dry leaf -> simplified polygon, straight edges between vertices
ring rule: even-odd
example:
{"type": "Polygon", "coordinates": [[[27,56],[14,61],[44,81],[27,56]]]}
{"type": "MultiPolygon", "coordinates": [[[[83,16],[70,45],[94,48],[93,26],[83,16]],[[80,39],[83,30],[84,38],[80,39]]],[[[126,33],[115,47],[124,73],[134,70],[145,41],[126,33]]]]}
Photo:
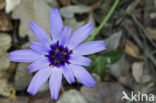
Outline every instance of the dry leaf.
{"type": "Polygon", "coordinates": [[[4,9],[5,5],[5,0],[0,0],[0,10],[4,9]]]}
{"type": "Polygon", "coordinates": [[[155,39],[156,41],[156,29],[148,28],[146,29],[148,33],[154,41],[155,39]]]}
{"type": "Polygon", "coordinates": [[[125,53],[129,55],[137,58],[139,54],[139,50],[138,49],[131,41],[127,40],[126,42],[125,53]]]}
{"type": "Polygon", "coordinates": [[[143,63],[141,62],[137,62],[133,64],[132,67],[132,74],[134,78],[137,82],[141,82],[143,73],[143,63]]]}
{"type": "Polygon", "coordinates": [[[151,76],[147,75],[144,75],[143,68],[144,70],[143,65],[144,65],[143,62],[137,62],[133,64],[132,67],[132,74],[135,80],[139,83],[146,83],[150,81],[151,80],[151,76]]]}
{"type": "Polygon", "coordinates": [[[1,12],[0,15],[0,31],[11,31],[13,28],[10,17],[8,17],[10,16],[5,13],[1,12]]]}
{"type": "Polygon", "coordinates": [[[50,8],[48,4],[45,0],[22,0],[20,4],[21,5],[18,5],[14,11],[13,10],[12,17],[15,19],[19,19],[21,20],[21,24],[19,28],[19,33],[20,37],[24,37],[28,34],[30,40],[33,41],[37,39],[35,37],[29,28],[29,26],[28,26],[31,21],[34,21],[47,31],[49,33],[50,29],[49,31],[49,22],[50,8]]]}

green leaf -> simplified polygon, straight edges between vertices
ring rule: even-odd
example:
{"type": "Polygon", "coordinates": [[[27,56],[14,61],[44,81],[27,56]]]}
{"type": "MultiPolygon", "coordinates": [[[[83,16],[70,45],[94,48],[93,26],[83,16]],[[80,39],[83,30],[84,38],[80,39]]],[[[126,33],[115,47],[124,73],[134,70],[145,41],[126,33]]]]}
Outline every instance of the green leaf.
{"type": "Polygon", "coordinates": [[[96,55],[92,55],[91,57],[90,55],[90,58],[92,61],[90,65],[91,66],[86,66],[85,68],[89,71],[91,71],[95,68],[96,64],[96,55]]]}
{"type": "Polygon", "coordinates": [[[98,56],[98,57],[95,55],[93,55],[90,57],[92,61],[90,66],[88,67],[84,67],[89,71],[93,71],[97,74],[102,78],[105,76],[106,72],[106,65],[109,64],[113,64],[117,62],[121,57],[123,55],[123,51],[112,51],[108,53],[107,53],[103,56],[98,56]]]}
{"type": "Polygon", "coordinates": [[[102,55],[102,60],[104,64],[114,64],[115,63],[120,59],[124,52],[122,51],[112,51],[108,53],[103,56],[102,55]]]}
{"type": "Polygon", "coordinates": [[[94,69],[94,72],[100,76],[102,78],[105,76],[106,72],[106,65],[109,64],[113,64],[117,62],[121,57],[123,55],[123,51],[112,51],[108,53],[103,56],[97,57],[96,58],[96,62],[95,60],[96,65],[94,69]]]}
{"type": "Polygon", "coordinates": [[[97,58],[96,59],[96,66],[94,72],[100,76],[100,77],[104,77],[105,73],[106,73],[106,69],[105,65],[103,61],[103,57],[99,57],[97,58]]]}

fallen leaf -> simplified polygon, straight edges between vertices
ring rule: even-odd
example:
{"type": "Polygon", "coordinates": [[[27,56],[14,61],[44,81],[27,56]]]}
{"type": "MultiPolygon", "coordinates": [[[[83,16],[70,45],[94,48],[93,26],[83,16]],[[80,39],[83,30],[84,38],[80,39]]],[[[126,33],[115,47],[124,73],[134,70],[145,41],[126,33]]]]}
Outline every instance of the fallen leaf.
{"type": "Polygon", "coordinates": [[[132,74],[134,78],[136,81],[136,82],[141,83],[146,83],[150,81],[151,80],[151,76],[149,75],[144,75],[144,66],[143,68],[144,64],[143,62],[135,62],[134,64],[133,62],[132,69],[132,74]]]}
{"type": "Polygon", "coordinates": [[[5,13],[2,13],[1,11],[0,16],[0,31],[11,31],[13,28],[11,21],[12,20],[8,17],[10,16],[5,13]]]}
{"type": "Polygon", "coordinates": [[[153,40],[156,40],[156,29],[148,28],[146,29],[148,33],[153,40]]]}
{"type": "Polygon", "coordinates": [[[137,62],[133,64],[132,67],[132,74],[134,78],[137,82],[141,82],[143,73],[143,62],[137,62]]]}
{"type": "Polygon", "coordinates": [[[138,49],[131,41],[127,40],[126,43],[125,49],[125,53],[133,57],[134,57],[138,58],[139,54],[140,54],[138,49]]]}
{"type": "Polygon", "coordinates": [[[49,4],[50,1],[40,0],[22,0],[20,4],[21,5],[18,5],[14,11],[13,10],[12,17],[15,19],[19,19],[21,20],[21,24],[19,28],[19,33],[20,37],[26,37],[24,36],[28,35],[30,40],[31,41],[37,40],[36,39],[34,35],[29,28],[29,26],[28,26],[31,21],[34,21],[39,25],[49,34],[50,34],[50,29],[49,25],[50,26],[49,22],[50,8],[51,8],[49,4]]]}
{"type": "Polygon", "coordinates": [[[4,9],[5,5],[5,0],[0,0],[0,10],[4,9]]]}

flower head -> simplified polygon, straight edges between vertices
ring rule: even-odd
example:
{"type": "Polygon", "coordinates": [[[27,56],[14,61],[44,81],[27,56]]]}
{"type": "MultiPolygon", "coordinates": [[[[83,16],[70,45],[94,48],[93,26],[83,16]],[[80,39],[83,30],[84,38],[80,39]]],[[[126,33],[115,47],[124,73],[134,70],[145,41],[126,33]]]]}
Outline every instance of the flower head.
{"type": "Polygon", "coordinates": [[[40,42],[31,42],[30,47],[33,49],[27,49],[14,51],[10,53],[10,61],[21,62],[33,62],[27,67],[29,71],[29,72],[33,72],[38,71],[35,75],[31,81],[27,91],[33,95],[35,95],[48,79],[49,79],[49,86],[51,94],[52,99],[53,99],[57,100],[59,92],[61,86],[62,76],[63,75],[68,82],[70,84],[76,81],[74,78],[75,76],[81,83],[90,88],[94,86],[95,82],[91,75],[81,66],[89,66],[91,61],[89,58],[83,56],[95,53],[101,51],[105,49],[105,46],[104,41],[93,41],[80,44],[83,41],[89,36],[93,29],[93,24],[89,23],[81,27],[77,30],[71,35],[70,35],[72,30],[71,27],[67,26],[66,25],[63,29],[63,25],[61,17],[59,13],[58,9],[54,8],[52,10],[51,8],[50,21],[51,37],[38,25],[32,21],[29,25],[30,28],[35,35],[37,39],[40,42]]]}

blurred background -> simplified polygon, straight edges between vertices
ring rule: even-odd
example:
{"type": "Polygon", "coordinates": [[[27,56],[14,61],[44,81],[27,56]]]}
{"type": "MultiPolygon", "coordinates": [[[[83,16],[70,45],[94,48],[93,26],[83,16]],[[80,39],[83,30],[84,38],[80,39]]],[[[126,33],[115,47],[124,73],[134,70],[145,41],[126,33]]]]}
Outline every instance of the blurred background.
{"type": "MultiPolygon", "coordinates": [[[[63,80],[59,98],[56,102],[51,99],[48,87],[48,81],[35,96],[32,96],[26,92],[28,85],[34,74],[30,74],[26,68],[30,63],[20,63],[10,62],[8,59],[8,53],[14,50],[20,49],[24,49],[29,48],[29,44],[31,40],[36,40],[33,34],[30,30],[28,26],[29,22],[34,21],[41,26],[50,34],[49,23],[50,8],[59,8],[59,10],[63,19],[64,25],[68,25],[71,26],[73,31],[74,31],[81,26],[89,22],[92,22],[96,29],[98,27],[109,11],[115,1],[116,0],[0,0],[0,103],[139,103],[137,102],[131,102],[125,100],[121,101],[123,90],[130,96],[132,91],[135,93],[156,94],[156,0],[120,0],[120,1],[112,16],[102,29],[98,35],[97,33],[95,40],[105,40],[107,48],[106,50],[99,53],[87,56],[92,59],[92,63],[90,67],[84,67],[92,74],[96,81],[96,85],[92,88],[88,88],[82,85],[78,81],[70,86],[64,78],[63,80]]],[[[150,103],[148,102],[138,102],[141,103],[150,103]]]]}

